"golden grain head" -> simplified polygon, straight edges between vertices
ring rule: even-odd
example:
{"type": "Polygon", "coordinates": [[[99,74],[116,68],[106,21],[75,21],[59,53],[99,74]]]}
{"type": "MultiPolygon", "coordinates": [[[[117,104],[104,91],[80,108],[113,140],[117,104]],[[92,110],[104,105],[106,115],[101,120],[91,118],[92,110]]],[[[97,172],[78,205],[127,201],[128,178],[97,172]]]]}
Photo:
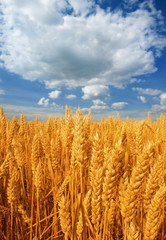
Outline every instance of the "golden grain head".
{"type": "Polygon", "coordinates": [[[46,122],[40,122],[37,114],[35,121],[27,121],[23,113],[19,119],[14,118],[10,120],[5,115],[1,107],[0,112],[0,239],[22,239],[26,240],[39,239],[43,240],[47,239],[68,240],[74,239],[83,240],[103,239],[140,240],[164,240],[166,231],[165,207],[166,185],[166,166],[165,162],[166,154],[166,119],[163,114],[156,122],[152,122],[148,113],[148,120],[137,121],[128,119],[122,121],[119,114],[115,117],[104,118],[100,121],[91,121],[90,113],[84,117],[79,107],[74,117],[67,106],[65,117],[49,117],[46,122]]]}

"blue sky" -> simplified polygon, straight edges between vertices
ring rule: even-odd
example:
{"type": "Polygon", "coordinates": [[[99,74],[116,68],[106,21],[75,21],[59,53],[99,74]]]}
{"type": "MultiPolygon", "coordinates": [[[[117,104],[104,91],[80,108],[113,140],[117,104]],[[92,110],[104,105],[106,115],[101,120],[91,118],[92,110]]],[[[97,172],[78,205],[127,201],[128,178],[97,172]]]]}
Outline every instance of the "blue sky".
{"type": "Polygon", "coordinates": [[[162,113],[166,115],[166,2],[162,0],[58,0],[21,0],[9,0],[0,3],[0,103],[8,117],[19,116],[22,112],[28,120],[35,119],[35,115],[39,113],[39,119],[46,119],[50,115],[64,115],[67,104],[74,114],[79,105],[85,115],[91,109],[92,118],[99,120],[104,113],[106,118],[111,115],[115,117],[119,111],[122,120],[127,117],[135,119],[144,119],[150,111],[153,121],[162,113]]]}

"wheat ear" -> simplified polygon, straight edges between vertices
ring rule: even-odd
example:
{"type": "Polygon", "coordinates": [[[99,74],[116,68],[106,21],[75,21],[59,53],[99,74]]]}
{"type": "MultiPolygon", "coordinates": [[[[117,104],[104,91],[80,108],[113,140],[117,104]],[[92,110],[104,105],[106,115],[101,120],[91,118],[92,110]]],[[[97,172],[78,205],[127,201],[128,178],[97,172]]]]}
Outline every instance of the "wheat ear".
{"type": "Polygon", "coordinates": [[[144,153],[138,157],[137,163],[135,167],[133,169],[129,184],[125,192],[124,193],[124,200],[121,202],[123,202],[121,205],[121,212],[123,217],[125,217],[127,222],[131,221],[134,218],[136,210],[136,204],[138,200],[138,195],[142,184],[144,180],[144,177],[146,173],[149,166],[149,159],[152,157],[153,153],[153,149],[150,143],[147,148],[144,149],[144,153]]]}
{"type": "Polygon", "coordinates": [[[18,201],[19,197],[19,185],[18,187],[19,181],[19,173],[16,167],[14,167],[11,177],[9,180],[9,183],[7,188],[7,192],[8,200],[9,204],[13,205],[14,203],[18,201]]]}
{"type": "Polygon", "coordinates": [[[31,221],[31,220],[27,215],[26,210],[25,212],[24,208],[22,204],[19,204],[18,207],[18,212],[20,213],[23,220],[23,221],[29,225],[30,225],[31,221]]]}
{"type": "Polygon", "coordinates": [[[122,167],[124,163],[123,161],[124,159],[124,150],[121,145],[121,143],[120,141],[114,150],[113,148],[113,150],[110,157],[110,162],[108,166],[107,165],[106,175],[104,179],[103,190],[103,194],[102,196],[103,200],[103,204],[104,206],[108,205],[112,198],[114,198],[116,194],[117,186],[119,179],[121,175],[122,167]]]}
{"type": "Polygon", "coordinates": [[[134,222],[132,220],[130,223],[128,235],[127,240],[139,240],[139,236],[140,232],[138,231],[134,222]]]}
{"type": "Polygon", "coordinates": [[[4,176],[7,172],[9,167],[9,160],[11,155],[10,151],[4,161],[0,167],[0,178],[4,176]]]}
{"type": "Polygon", "coordinates": [[[94,179],[94,181],[92,195],[91,208],[92,206],[92,223],[94,224],[96,231],[98,231],[101,219],[102,213],[102,184],[103,174],[103,170],[101,167],[97,172],[96,170],[96,175],[94,179]]]}
{"type": "Polygon", "coordinates": [[[71,220],[70,205],[70,201],[66,201],[64,196],[63,194],[59,203],[59,210],[60,222],[62,230],[65,235],[65,239],[68,239],[68,235],[71,229],[71,220]]]}
{"type": "Polygon", "coordinates": [[[151,171],[147,180],[146,188],[145,192],[144,201],[144,211],[146,214],[150,205],[151,200],[156,192],[159,188],[159,177],[163,175],[162,173],[163,169],[163,164],[164,162],[161,156],[159,156],[159,157],[154,164],[151,169],[151,171]]]}
{"type": "Polygon", "coordinates": [[[166,186],[164,185],[160,187],[160,188],[156,193],[151,201],[147,215],[145,227],[144,234],[144,240],[152,240],[156,239],[160,225],[160,221],[159,221],[161,216],[162,208],[162,204],[164,197],[165,199],[166,191],[166,186]]]}

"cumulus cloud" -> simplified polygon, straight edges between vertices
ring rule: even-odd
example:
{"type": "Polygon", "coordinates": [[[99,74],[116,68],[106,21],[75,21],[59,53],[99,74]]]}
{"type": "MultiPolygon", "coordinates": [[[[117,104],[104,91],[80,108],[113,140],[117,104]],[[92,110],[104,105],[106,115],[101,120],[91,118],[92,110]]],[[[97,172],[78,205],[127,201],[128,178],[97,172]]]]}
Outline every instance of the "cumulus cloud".
{"type": "Polygon", "coordinates": [[[92,108],[91,109],[99,111],[106,110],[110,109],[109,108],[108,106],[104,106],[94,105],[90,107],[92,108]]]}
{"type": "Polygon", "coordinates": [[[75,99],[76,97],[76,95],[70,94],[71,95],[67,95],[66,98],[69,99],[75,99]]]}
{"type": "Polygon", "coordinates": [[[48,94],[49,96],[49,98],[54,99],[60,98],[59,97],[61,93],[62,92],[58,90],[54,90],[56,91],[53,91],[48,94]]]}
{"type": "Polygon", "coordinates": [[[120,110],[125,108],[129,105],[128,104],[127,102],[116,102],[112,104],[111,108],[114,109],[119,109],[120,110]]]}
{"type": "Polygon", "coordinates": [[[88,99],[93,100],[104,99],[108,99],[110,96],[109,91],[109,87],[104,85],[89,85],[91,86],[86,86],[83,88],[82,89],[82,90],[84,94],[84,96],[82,97],[84,100],[88,99]]]}
{"type": "Polygon", "coordinates": [[[162,105],[156,104],[154,105],[152,105],[152,114],[154,112],[159,113],[160,111],[160,114],[162,110],[162,113],[165,109],[166,111],[166,105],[162,105]]]}
{"type": "MultiPolygon", "coordinates": [[[[99,99],[96,99],[92,100],[92,101],[94,105],[93,105],[89,108],[95,112],[98,112],[106,110],[109,110],[109,106],[107,106],[107,104],[103,101],[99,99]]],[[[108,95],[109,97],[109,93],[107,93],[108,95]]],[[[106,97],[105,98],[106,100],[106,97]]]]}
{"type": "Polygon", "coordinates": [[[143,96],[138,96],[137,98],[141,100],[143,102],[141,103],[146,103],[146,98],[143,96]]]}
{"type": "Polygon", "coordinates": [[[94,100],[92,101],[94,105],[103,105],[101,106],[106,105],[106,103],[99,99],[94,100]]]}
{"type": "Polygon", "coordinates": [[[49,99],[45,99],[44,97],[40,99],[38,103],[38,105],[40,105],[46,107],[49,105],[49,99]]]}
{"type": "Polygon", "coordinates": [[[68,0],[68,3],[69,1],[71,7],[73,8],[74,14],[78,15],[79,14],[84,15],[84,16],[88,13],[90,9],[92,10],[94,6],[94,2],[91,0],[77,1],[79,0],[68,0]]]}
{"type": "Polygon", "coordinates": [[[4,95],[5,93],[5,91],[1,89],[0,90],[0,95],[4,95]]]}
{"type": "Polygon", "coordinates": [[[164,36],[160,35],[158,30],[163,26],[157,23],[162,19],[161,12],[143,5],[139,7],[135,11],[124,14],[121,10],[114,11],[104,10],[92,0],[84,0],[80,1],[74,0],[59,0],[45,1],[41,0],[27,1],[10,0],[2,2],[0,6],[2,14],[2,33],[0,65],[9,71],[20,75],[24,78],[32,81],[37,80],[45,83],[47,88],[54,88],[61,85],[74,86],[84,86],[97,84],[111,85],[118,87],[122,87],[131,82],[140,75],[156,72],[157,68],[155,66],[155,56],[160,54],[166,44],[166,40],[164,36]]]}
{"type": "Polygon", "coordinates": [[[138,91],[139,94],[148,95],[149,95],[153,96],[158,95],[162,93],[162,91],[157,89],[145,88],[147,89],[134,87],[131,89],[134,91],[138,91]]]}
{"type": "Polygon", "coordinates": [[[155,111],[153,112],[158,112],[166,110],[166,92],[165,92],[161,94],[160,97],[160,104],[156,104],[152,106],[152,112],[155,111]]]}
{"type": "Polygon", "coordinates": [[[161,106],[165,106],[166,108],[166,93],[164,93],[160,95],[160,102],[161,106]]]}

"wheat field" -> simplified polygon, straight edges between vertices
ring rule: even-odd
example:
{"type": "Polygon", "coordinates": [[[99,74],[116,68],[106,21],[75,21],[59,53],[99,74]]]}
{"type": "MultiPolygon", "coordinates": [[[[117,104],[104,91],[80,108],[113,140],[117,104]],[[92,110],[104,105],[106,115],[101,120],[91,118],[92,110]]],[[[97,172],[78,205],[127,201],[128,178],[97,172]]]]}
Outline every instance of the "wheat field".
{"type": "Polygon", "coordinates": [[[68,106],[64,117],[49,117],[46,122],[40,122],[37,115],[35,121],[26,121],[24,114],[19,118],[8,119],[5,115],[1,106],[0,113],[0,240],[30,240],[34,239],[51,240],[55,239],[89,240],[93,239],[112,240],[118,239],[131,240],[149,240],[166,239],[165,199],[166,193],[166,118],[162,114],[155,122],[151,122],[150,113],[145,120],[139,121],[128,119],[121,121],[119,114],[116,118],[110,116],[107,120],[103,117],[100,122],[92,121],[89,114],[84,116],[79,107],[73,117],[68,106]]]}

